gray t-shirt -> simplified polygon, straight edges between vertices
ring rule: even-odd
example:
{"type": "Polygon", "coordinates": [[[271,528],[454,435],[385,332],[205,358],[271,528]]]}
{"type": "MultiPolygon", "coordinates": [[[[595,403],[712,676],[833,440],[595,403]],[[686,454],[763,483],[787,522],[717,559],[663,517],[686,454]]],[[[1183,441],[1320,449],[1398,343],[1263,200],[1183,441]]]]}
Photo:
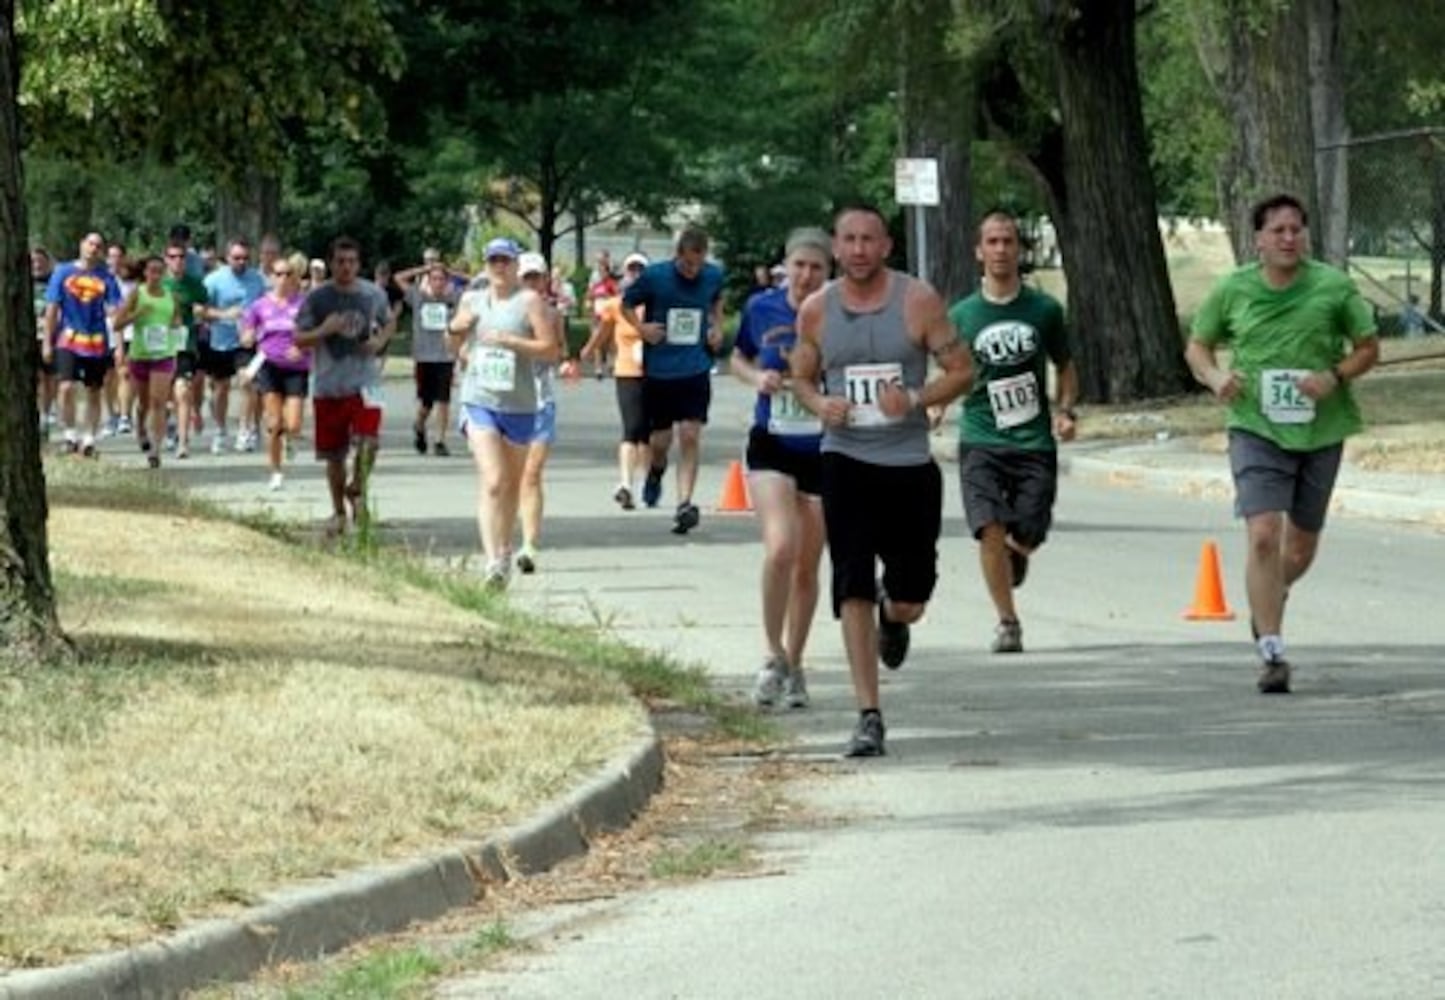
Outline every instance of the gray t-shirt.
{"type": "Polygon", "coordinates": [[[374,359],[363,350],[362,344],[390,321],[390,307],[385,293],[370,281],[359,279],[345,291],[328,282],[313,289],[304,299],[296,320],[297,330],[313,330],[335,312],[346,316],[347,328],[356,335],[330,334],[315,347],[312,381],[313,398],[340,398],[357,394],[374,380],[374,359]]]}
{"type": "Polygon", "coordinates": [[[411,311],[413,324],[412,353],[414,361],[425,363],[448,362],[453,359],[447,345],[447,327],[456,310],[459,298],[459,292],[448,281],[448,286],[440,297],[433,296],[420,285],[414,285],[406,292],[406,301],[411,311]]]}

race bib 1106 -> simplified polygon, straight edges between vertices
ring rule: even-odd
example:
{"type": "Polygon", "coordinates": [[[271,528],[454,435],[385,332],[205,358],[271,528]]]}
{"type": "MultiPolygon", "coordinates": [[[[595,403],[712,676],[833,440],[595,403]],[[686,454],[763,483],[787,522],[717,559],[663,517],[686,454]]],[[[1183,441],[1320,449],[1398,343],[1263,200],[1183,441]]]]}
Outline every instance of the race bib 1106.
{"type": "Polygon", "coordinates": [[[1315,401],[1303,393],[1298,387],[1299,381],[1311,374],[1308,369],[1268,369],[1261,372],[1260,393],[1261,410],[1268,420],[1277,424],[1304,424],[1312,422],[1315,417],[1315,401]]]}
{"type": "Polygon", "coordinates": [[[855,427],[876,427],[899,423],[902,418],[886,416],[879,406],[879,400],[884,389],[890,384],[902,388],[902,365],[897,362],[847,366],[844,370],[845,392],[850,404],[848,423],[855,427]]]}

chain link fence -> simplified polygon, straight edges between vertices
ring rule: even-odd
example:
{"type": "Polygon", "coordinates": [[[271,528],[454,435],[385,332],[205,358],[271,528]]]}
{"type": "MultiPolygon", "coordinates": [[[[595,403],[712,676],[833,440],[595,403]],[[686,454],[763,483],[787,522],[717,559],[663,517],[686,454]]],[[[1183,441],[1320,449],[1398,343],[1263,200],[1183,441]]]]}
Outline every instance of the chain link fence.
{"type": "Polygon", "coordinates": [[[1426,128],[1356,137],[1343,144],[1347,152],[1349,195],[1347,267],[1366,297],[1374,304],[1382,336],[1421,337],[1430,334],[1445,334],[1445,277],[1445,128],[1426,128]]]}

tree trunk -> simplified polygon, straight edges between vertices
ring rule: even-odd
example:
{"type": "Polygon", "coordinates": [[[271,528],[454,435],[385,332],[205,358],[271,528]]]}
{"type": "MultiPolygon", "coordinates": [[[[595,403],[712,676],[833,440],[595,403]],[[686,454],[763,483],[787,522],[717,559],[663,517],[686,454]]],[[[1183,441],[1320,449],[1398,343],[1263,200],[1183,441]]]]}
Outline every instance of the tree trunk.
{"type": "Polygon", "coordinates": [[[1429,315],[1438,322],[1445,322],[1445,312],[1442,308],[1442,279],[1445,275],[1445,154],[1437,147],[1432,149],[1430,158],[1427,162],[1430,176],[1431,204],[1431,233],[1430,254],[1431,276],[1429,302],[1429,315]]]}
{"type": "Polygon", "coordinates": [[[1220,199],[1237,261],[1255,258],[1251,208],[1259,200],[1281,192],[1292,193],[1305,204],[1311,218],[1319,218],[1314,158],[1314,134],[1311,109],[1308,0],[1221,0],[1217,5],[1200,5],[1196,21],[1202,61],[1234,124],[1233,147],[1221,165],[1219,180],[1220,199]]]}
{"type": "Polygon", "coordinates": [[[17,100],[20,74],[14,27],[14,0],[0,0],[0,385],[7,387],[0,395],[0,661],[38,664],[67,649],[58,621],[48,556],[47,524],[48,509],[41,461],[36,402],[35,321],[30,281],[17,100]]]}
{"type": "Polygon", "coordinates": [[[227,244],[233,239],[244,238],[254,247],[267,233],[279,233],[280,211],[280,180],[278,176],[264,174],[255,169],[248,169],[243,177],[233,186],[223,186],[217,193],[216,241],[218,252],[223,255],[227,244]]]}
{"type": "Polygon", "coordinates": [[[1344,50],[1341,28],[1340,0],[1310,0],[1309,17],[1310,91],[1315,155],[1315,172],[1318,189],[1319,213],[1311,228],[1318,236],[1316,254],[1337,266],[1346,266],[1349,249],[1348,139],[1350,134],[1345,107],[1344,50]]]}
{"type": "Polygon", "coordinates": [[[952,23],[955,13],[953,0],[920,0],[906,5],[902,28],[903,156],[937,159],[940,187],[940,205],[908,210],[909,265],[916,272],[916,223],[912,214],[922,210],[928,273],[923,276],[948,303],[971,292],[978,281],[973,246],[973,225],[971,145],[975,132],[976,102],[968,74],[947,48],[947,33],[939,27],[952,23]]]}
{"type": "Polygon", "coordinates": [[[1082,396],[1088,401],[1123,402],[1175,394],[1188,385],[1177,316],[1158,225],[1157,197],[1149,161],[1135,51],[1136,0],[1061,0],[1048,5],[1051,48],[1061,110],[1064,198],[1056,200],[1063,217],[1057,220],[1069,290],[1069,313],[1082,396]]]}

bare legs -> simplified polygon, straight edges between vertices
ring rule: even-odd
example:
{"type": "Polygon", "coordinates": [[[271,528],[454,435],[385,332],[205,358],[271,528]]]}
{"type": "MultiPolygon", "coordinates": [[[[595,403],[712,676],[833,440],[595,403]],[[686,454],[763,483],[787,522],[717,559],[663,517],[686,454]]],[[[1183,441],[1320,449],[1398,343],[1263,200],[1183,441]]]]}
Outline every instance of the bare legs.
{"type": "Polygon", "coordinates": [[[764,552],[761,587],[764,633],[770,655],[783,658],[794,669],[800,668],[819,594],[818,568],[825,539],[820,500],[798,491],[792,478],[771,472],[757,472],[749,474],[750,493],[761,524],[764,552]]]}

